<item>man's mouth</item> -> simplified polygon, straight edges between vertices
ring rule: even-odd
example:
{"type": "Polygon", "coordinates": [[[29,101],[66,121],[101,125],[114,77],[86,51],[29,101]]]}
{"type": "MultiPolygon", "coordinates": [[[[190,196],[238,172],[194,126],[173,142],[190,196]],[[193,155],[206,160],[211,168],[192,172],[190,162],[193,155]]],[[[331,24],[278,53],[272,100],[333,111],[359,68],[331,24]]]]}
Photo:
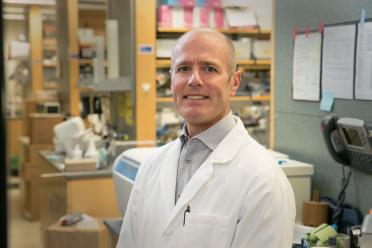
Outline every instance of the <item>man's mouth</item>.
{"type": "Polygon", "coordinates": [[[202,100],[207,99],[210,97],[199,95],[188,95],[184,96],[184,99],[193,100],[202,100]]]}

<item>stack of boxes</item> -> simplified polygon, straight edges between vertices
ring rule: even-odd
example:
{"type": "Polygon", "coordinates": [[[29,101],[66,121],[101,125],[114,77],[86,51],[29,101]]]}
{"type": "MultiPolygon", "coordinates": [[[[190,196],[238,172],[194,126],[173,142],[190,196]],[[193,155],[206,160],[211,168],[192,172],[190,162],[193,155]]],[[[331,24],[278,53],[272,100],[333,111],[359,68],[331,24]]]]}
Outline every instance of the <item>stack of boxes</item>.
{"type": "Polygon", "coordinates": [[[42,150],[53,150],[53,126],[63,121],[64,116],[61,114],[35,113],[37,101],[35,100],[27,100],[25,111],[24,135],[29,138],[24,138],[21,146],[22,154],[20,170],[21,181],[20,184],[22,197],[24,201],[24,209],[26,218],[32,221],[39,219],[39,199],[40,165],[42,162],[39,152],[42,150]]]}
{"type": "Polygon", "coordinates": [[[224,16],[224,12],[221,5],[221,1],[217,0],[161,0],[158,10],[158,26],[165,28],[191,28],[204,27],[217,28],[219,29],[228,27],[224,16]]]}
{"type": "MultiPolygon", "coordinates": [[[[261,3],[236,3],[242,5],[241,9],[248,9],[253,15],[253,19],[257,18],[256,26],[246,26],[232,27],[229,23],[229,19],[225,16],[226,9],[240,9],[231,7],[231,1],[216,0],[161,0],[158,9],[158,28],[182,29],[185,28],[189,29],[201,27],[218,29],[237,28],[264,28],[270,30],[271,25],[267,23],[272,21],[270,15],[262,15],[263,9],[271,8],[271,3],[266,0],[261,3]]],[[[271,44],[270,40],[266,38],[262,39],[253,39],[246,37],[242,37],[233,40],[236,51],[236,58],[239,60],[270,60],[271,56],[271,44]]],[[[175,39],[162,38],[157,39],[157,58],[167,58],[171,57],[171,52],[177,40],[175,39]]],[[[235,16],[234,18],[239,18],[235,16]]]]}

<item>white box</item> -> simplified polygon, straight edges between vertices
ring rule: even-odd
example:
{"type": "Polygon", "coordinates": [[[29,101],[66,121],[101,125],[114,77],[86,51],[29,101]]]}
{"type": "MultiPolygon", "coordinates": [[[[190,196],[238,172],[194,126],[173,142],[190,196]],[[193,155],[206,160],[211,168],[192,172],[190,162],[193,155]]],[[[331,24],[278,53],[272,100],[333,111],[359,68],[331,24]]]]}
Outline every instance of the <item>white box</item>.
{"type": "Polygon", "coordinates": [[[271,41],[269,40],[256,40],[258,39],[252,41],[253,45],[252,44],[253,50],[253,54],[256,59],[266,60],[271,58],[271,41]]]}
{"type": "Polygon", "coordinates": [[[238,60],[249,60],[251,57],[251,40],[248,38],[243,38],[237,41],[233,41],[233,42],[235,49],[235,55],[238,60]]]}
{"type": "Polygon", "coordinates": [[[157,39],[156,52],[156,57],[159,58],[169,58],[171,57],[173,48],[176,44],[177,40],[173,39],[157,39]]]}
{"type": "Polygon", "coordinates": [[[301,223],[302,215],[302,205],[304,201],[309,201],[311,196],[311,177],[314,173],[313,165],[294,160],[282,160],[281,167],[288,178],[291,185],[293,189],[295,198],[296,206],[296,222],[301,223]]]}

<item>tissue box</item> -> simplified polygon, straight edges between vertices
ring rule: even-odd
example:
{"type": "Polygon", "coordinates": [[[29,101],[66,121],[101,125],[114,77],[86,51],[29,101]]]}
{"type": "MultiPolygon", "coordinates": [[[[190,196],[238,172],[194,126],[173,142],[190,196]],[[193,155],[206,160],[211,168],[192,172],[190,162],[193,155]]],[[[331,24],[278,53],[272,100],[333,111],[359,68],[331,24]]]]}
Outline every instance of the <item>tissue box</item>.
{"type": "Polygon", "coordinates": [[[82,220],[82,221],[70,226],[61,226],[59,222],[57,222],[47,228],[46,235],[46,248],[59,248],[78,247],[101,248],[106,248],[110,247],[110,243],[108,231],[101,220],[93,219],[93,221],[90,220],[88,224],[82,223],[86,220],[82,220]]]}
{"type": "Polygon", "coordinates": [[[95,159],[66,159],[64,160],[65,168],[64,170],[67,172],[78,171],[92,171],[97,169],[97,160],[95,159]]]}

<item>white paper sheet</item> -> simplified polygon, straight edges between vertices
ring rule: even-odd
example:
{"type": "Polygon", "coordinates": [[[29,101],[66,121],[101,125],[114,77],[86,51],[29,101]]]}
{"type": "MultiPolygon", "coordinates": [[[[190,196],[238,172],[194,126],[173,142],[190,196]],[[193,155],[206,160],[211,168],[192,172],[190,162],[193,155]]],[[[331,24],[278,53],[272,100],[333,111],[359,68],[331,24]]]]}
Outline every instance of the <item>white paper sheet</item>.
{"type": "Polygon", "coordinates": [[[255,15],[250,8],[225,8],[226,17],[230,26],[233,27],[238,27],[255,26],[258,24],[257,23],[255,15]]]}
{"type": "Polygon", "coordinates": [[[356,63],[355,94],[355,98],[358,99],[368,100],[372,100],[372,22],[364,23],[363,27],[359,24],[358,28],[357,49],[356,63]]]}
{"type": "Polygon", "coordinates": [[[323,50],[322,63],[322,92],[333,92],[335,97],[336,98],[353,99],[353,87],[354,65],[354,52],[355,44],[356,24],[350,24],[348,25],[332,26],[324,28],[323,50]]]}
{"type": "Polygon", "coordinates": [[[306,38],[306,34],[300,34],[296,36],[294,46],[293,71],[293,99],[298,100],[303,100],[318,101],[320,93],[320,84],[321,40],[321,34],[317,32],[315,33],[310,33],[306,38]]]}

